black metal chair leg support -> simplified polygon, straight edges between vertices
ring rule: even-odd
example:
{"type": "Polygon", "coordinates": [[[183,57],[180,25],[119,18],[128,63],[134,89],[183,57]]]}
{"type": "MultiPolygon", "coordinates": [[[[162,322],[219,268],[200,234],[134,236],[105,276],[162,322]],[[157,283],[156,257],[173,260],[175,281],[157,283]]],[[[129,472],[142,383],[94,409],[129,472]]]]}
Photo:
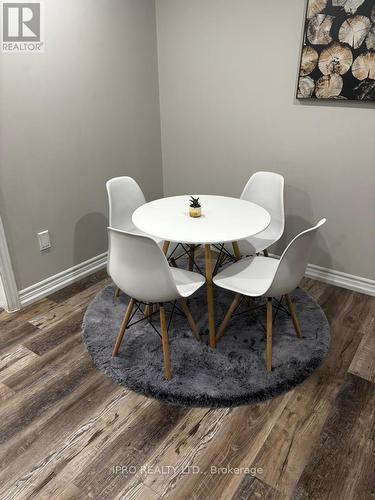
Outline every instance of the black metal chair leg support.
{"type": "MultiPolygon", "coordinates": [[[[197,263],[196,258],[195,260],[195,255],[191,255],[189,247],[187,250],[183,244],[181,244],[185,251],[185,253],[189,258],[189,262],[191,259],[192,263],[192,269],[196,268],[201,275],[204,276],[204,274],[203,272],[197,263]]],[[[195,249],[197,248],[199,247],[195,247],[195,249]]]]}

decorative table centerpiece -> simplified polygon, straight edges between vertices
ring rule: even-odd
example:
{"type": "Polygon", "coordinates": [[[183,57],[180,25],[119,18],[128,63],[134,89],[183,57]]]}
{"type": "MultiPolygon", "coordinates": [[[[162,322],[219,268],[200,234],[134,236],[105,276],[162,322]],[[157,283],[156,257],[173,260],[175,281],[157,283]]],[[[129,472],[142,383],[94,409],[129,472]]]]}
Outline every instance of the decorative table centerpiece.
{"type": "Polygon", "coordinates": [[[189,213],[190,217],[197,218],[201,217],[202,213],[201,205],[199,201],[199,197],[196,198],[192,196],[190,198],[190,204],[189,213]]]}

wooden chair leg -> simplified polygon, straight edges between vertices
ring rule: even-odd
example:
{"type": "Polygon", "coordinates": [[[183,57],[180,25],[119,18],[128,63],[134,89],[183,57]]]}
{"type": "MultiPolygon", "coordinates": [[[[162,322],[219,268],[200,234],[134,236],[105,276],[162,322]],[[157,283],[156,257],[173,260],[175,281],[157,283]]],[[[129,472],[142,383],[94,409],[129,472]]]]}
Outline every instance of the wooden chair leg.
{"type": "Polygon", "coordinates": [[[217,341],[221,338],[225,331],[233,314],[239,303],[241,299],[241,295],[240,294],[236,294],[234,299],[227,311],[225,316],[219,328],[216,338],[217,341]]]}
{"type": "Polygon", "coordinates": [[[215,318],[214,307],[214,296],[212,276],[211,246],[208,243],[205,247],[205,254],[206,288],[207,296],[208,312],[209,334],[209,344],[211,348],[216,348],[215,318]]]}
{"type": "Polygon", "coordinates": [[[120,288],[116,288],[114,296],[117,298],[119,297],[121,292],[120,288]]]}
{"type": "Polygon", "coordinates": [[[286,294],[286,298],[289,311],[290,312],[294,327],[295,330],[298,338],[302,338],[302,333],[297,315],[295,309],[294,305],[291,298],[289,294],[286,294]]]}
{"type": "Polygon", "coordinates": [[[263,253],[265,257],[269,257],[269,253],[267,249],[266,248],[263,252],[263,253]]]}
{"type": "Polygon", "coordinates": [[[163,356],[164,360],[164,366],[165,376],[166,380],[170,380],[171,378],[170,355],[169,350],[169,345],[167,327],[165,313],[164,305],[160,303],[160,319],[162,339],[163,356]]]}
{"type": "Polygon", "coordinates": [[[267,301],[267,323],[266,358],[266,363],[267,371],[270,372],[272,371],[272,335],[273,321],[272,298],[268,298],[267,301]]]}
{"type": "Polygon", "coordinates": [[[154,305],[150,303],[145,306],[144,315],[145,318],[151,317],[154,311],[154,305]]]}
{"type": "Polygon", "coordinates": [[[144,313],[143,313],[145,318],[147,318],[150,314],[149,309],[149,305],[146,305],[144,309],[144,313]]]}
{"type": "Polygon", "coordinates": [[[113,357],[117,356],[123,337],[129,322],[129,320],[133,310],[135,302],[134,299],[131,299],[126,310],[123,321],[120,328],[112,353],[112,357],[113,357]]]}
{"type": "Polygon", "coordinates": [[[193,334],[198,341],[201,341],[201,339],[198,327],[192,316],[189,308],[185,299],[180,299],[180,303],[183,311],[186,317],[193,334]]]}
{"type": "Polygon", "coordinates": [[[255,303],[253,298],[248,296],[244,296],[245,300],[247,304],[250,309],[254,309],[255,307],[255,303]]]}

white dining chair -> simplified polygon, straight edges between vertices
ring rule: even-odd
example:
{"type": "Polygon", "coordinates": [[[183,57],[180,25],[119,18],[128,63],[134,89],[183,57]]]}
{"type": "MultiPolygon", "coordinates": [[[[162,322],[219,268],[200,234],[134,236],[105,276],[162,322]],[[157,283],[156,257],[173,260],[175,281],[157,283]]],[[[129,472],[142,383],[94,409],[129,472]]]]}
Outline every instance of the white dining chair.
{"type": "MultiPolygon", "coordinates": [[[[138,184],[132,177],[125,176],[109,179],[106,184],[109,206],[109,226],[121,230],[137,234],[149,236],[162,247],[164,243],[161,239],[145,233],[137,228],[132,221],[132,216],[135,210],[147,202],[142,190],[138,184]]],[[[170,256],[174,251],[177,244],[170,244],[168,247],[167,255],[170,256]]]]}
{"type": "MultiPolygon", "coordinates": [[[[284,202],[284,178],[279,174],[271,172],[260,171],[252,175],[246,185],[240,197],[241,199],[249,201],[259,205],[267,210],[271,216],[271,221],[269,225],[265,230],[258,234],[249,238],[238,241],[238,245],[241,256],[245,256],[254,255],[263,252],[268,257],[268,248],[279,240],[284,232],[285,223],[284,202]]],[[[225,245],[226,250],[230,252],[232,251],[231,245],[225,245]]]]}
{"type": "MultiPolygon", "coordinates": [[[[142,190],[136,181],[132,178],[128,176],[122,176],[108,180],[106,184],[109,206],[109,225],[110,227],[136,234],[146,234],[138,229],[132,222],[132,216],[135,210],[147,202],[142,190]]],[[[160,245],[162,245],[162,240],[156,238],[152,238],[160,245]]],[[[115,296],[119,296],[120,292],[120,288],[115,291],[115,296]]]]}
{"type": "Polygon", "coordinates": [[[139,185],[132,177],[125,176],[109,179],[106,184],[109,204],[109,226],[121,230],[138,234],[145,234],[134,226],[132,220],[132,216],[135,210],[147,202],[139,185]]]}
{"type": "Polygon", "coordinates": [[[267,297],[267,328],[266,351],[266,366],[268,371],[272,371],[272,339],[273,317],[273,298],[285,296],[288,307],[297,336],[302,337],[301,329],[290,294],[299,284],[304,275],[307,266],[312,240],[318,229],[325,224],[326,219],[322,219],[316,226],[304,231],[294,238],[284,251],[280,259],[270,258],[263,256],[248,257],[229,266],[217,275],[213,280],[217,286],[235,293],[235,297],[226,314],[217,334],[217,340],[222,336],[233,314],[239,305],[242,298],[267,297]]]}
{"type": "Polygon", "coordinates": [[[117,287],[127,294],[130,298],[112,353],[113,357],[117,356],[124,334],[128,326],[135,305],[146,304],[150,315],[154,314],[154,306],[160,306],[160,321],[165,374],[167,380],[171,379],[171,374],[168,335],[165,313],[165,303],[178,301],[195,337],[200,340],[199,330],[191,314],[185,299],[197,291],[205,282],[205,278],[197,273],[177,268],[171,268],[163,252],[154,240],[149,237],[119,230],[109,227],[109,245],[108,272],[117,287]]]}

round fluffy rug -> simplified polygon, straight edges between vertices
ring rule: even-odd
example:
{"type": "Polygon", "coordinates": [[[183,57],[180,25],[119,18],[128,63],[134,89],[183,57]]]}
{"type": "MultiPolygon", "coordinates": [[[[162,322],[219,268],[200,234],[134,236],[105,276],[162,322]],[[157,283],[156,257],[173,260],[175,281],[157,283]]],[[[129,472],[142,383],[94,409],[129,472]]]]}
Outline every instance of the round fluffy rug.
{"type": "MultiPolygon", "coordinates": [[[[279,310],[274,324],[273,339],[273,371],[269,374],[265,368],[265,311],[263,307],[250,314],[245,303],[238,311],[238,315],[234,317],[216,349],[208,348],[207,314],[205,288],[201,289],[189,302],[190,309],[202,332],[202,342],[198,342],[192,335],[185,318],[174,314],[169,332],[172,375],[171,381],[166,381],[164,377],[161,341],[151,326],[144,322],[139,323],[126,331],[118,357],[112,359],[111,352],[128,300],[123,294],[118,298],[114,298],[114,286],[109,286],[100,292],[90,304],[85,315],[83,326],[83,340],[96,366],[115,382],[144,395],[177,405],[200,407],[227,407],[254,403],[277,396],[305,380],[321,362],[329,349],[330,336],[328,322],[322,309],[307,293],[300,289],[296,290],[293,297],[303,333],[303,339],[297,339],[291,319],[284,311],[279,310]]],[[[216,289],[216,321],[221,321],[233,297],[231,293],[216,289]]],[[[153,323],[159,328],[158,313],[153,323]]],[[[138,312],[133,321],[139,320],[138,312]]],[[[256,300],[259,306],[264,302],[256,300]]]]}

